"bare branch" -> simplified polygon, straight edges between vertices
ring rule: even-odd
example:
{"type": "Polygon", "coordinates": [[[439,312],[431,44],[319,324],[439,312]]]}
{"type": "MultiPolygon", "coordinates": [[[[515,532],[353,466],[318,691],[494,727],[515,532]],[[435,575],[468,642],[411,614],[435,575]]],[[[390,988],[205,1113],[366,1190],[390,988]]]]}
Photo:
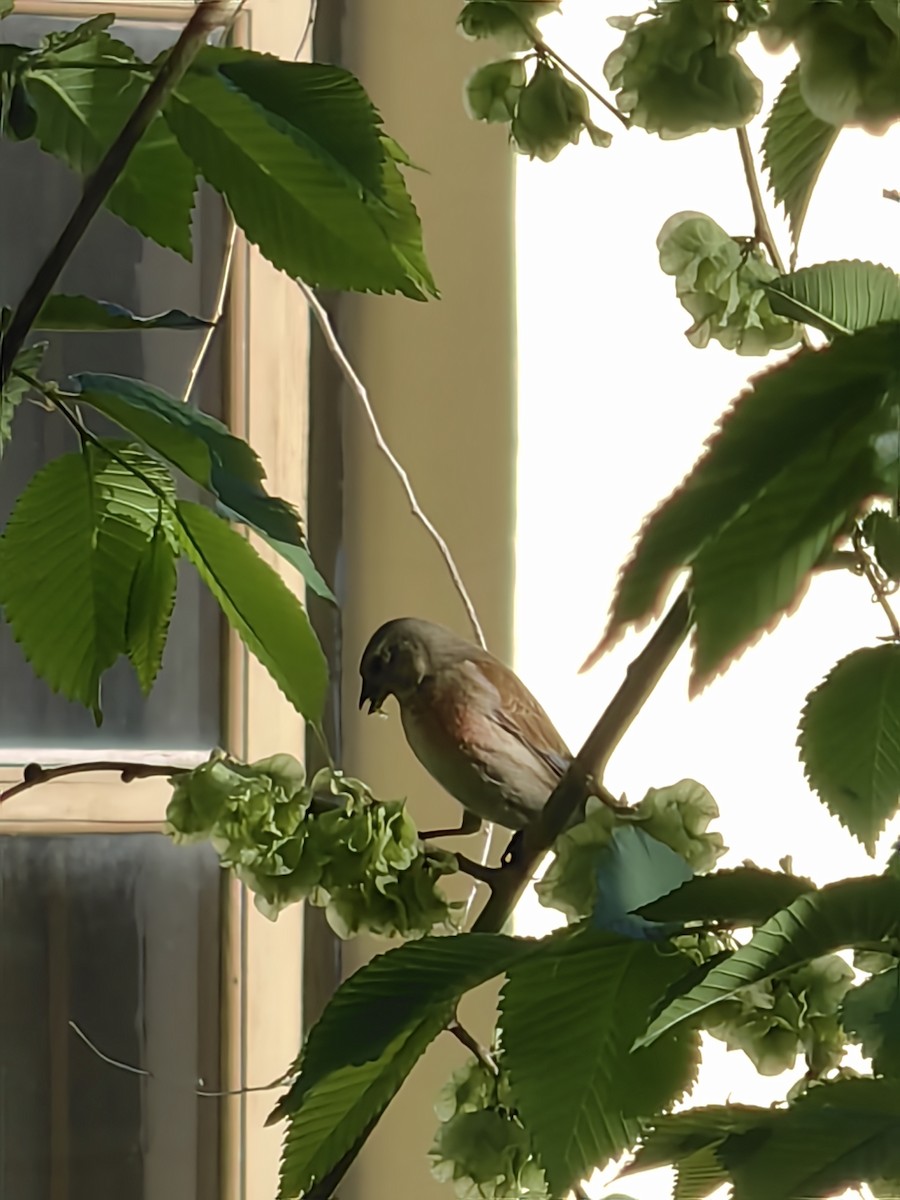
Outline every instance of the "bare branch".
{"type": "Polygon", "coordinates": [[[337,336],[327,311],[309,286],[300,281],[299,285],[309,304],[335,362],[361,406],[378,448],[387,460],[399,479],[406,495],[413,516],[421,522],[437,546],[449,573],[454,587],[462,601],[477,641],[483,649],[488,646],[473,603],[447,543],[420,505],[407,472],[386,442],[371,403],[367,390],[349,360],[337,336]]]}

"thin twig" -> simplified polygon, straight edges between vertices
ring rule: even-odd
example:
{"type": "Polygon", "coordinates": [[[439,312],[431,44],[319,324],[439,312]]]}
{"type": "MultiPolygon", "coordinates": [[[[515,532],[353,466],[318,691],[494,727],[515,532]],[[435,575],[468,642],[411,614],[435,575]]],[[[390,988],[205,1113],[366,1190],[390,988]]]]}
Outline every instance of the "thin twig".
{"type": "Polygon", "coordinates": [[[447,1031],[469,1050],[479,1063],[494,1076],[499,1075],[499,1067],[490,1052],[478,1042],[472,1034],[460,1023],[458,1019],[454,1019],[447,1027],[447,1031]]]}
{"type": "Polygon", "coordinates": [[[81,197],[64,229],[32,280],[11,318],[0,348],[0,387],[8,380],[13,362],[58,278],[94,218],[125,169],[129,157],[168,99],[213,30],[233,19],[237,10],[225,0],[200,0],[173,47],[165,58],[143,96],[93,173],[85,182],[81,197]]]}
{"type": "Polygon", "coordinates": [[[488,866],[459,853],[453,852],[460,871],[469,875],[474,879],[492,886],[500,872],[500,868],[488,866]]]}
{"type": "Polygon", "coordinates": [[[562,68],[609,111],[626,129],[630,128],[631,123],[628,117],[617,109],[615,105],[605,97],[584,77],[578,72],[541,38],[534,41],[535,51],[551,59],[562,68]]]}
{"type": "Polygon", "coordinates": [[[892,633],[892,637],[894,641],[900,642],[900,623],[887,598],[886,590],[862,543],[862,533],[858,525],[854,532],[853,541],[859,567],[869,584],[873,594],[873,601],[879,604],[887,617],[892,633]]]}
{"type": "Polygon", "coordinates": [[[192,767],[180,767],[169,764],[151,764],[114,761],[96,761],[45,768],[36,763],[29,764],[24,768],[22,781],[0,792],[0,804],[34,787],[42,785],[58,778],[81,773],[102,772],[114,772],[120,774],[122,783],[128,783],[134,780],[154,777],[178,775],[193,769],[192,767]]]}
{"type": "Polygon", "coordinates": [[[230,230],[226,247],[212,316],[192,365],[186,387],[182,396],[183,403],[188,403],[216,333],[224,314],[237,238],[237,224],[231,219],[230,230]]]}
{"type": "Polygon", "coordinates": [[[408,474],[385,439],[372,406],[367,390],[353,367],[336,334],[327,311],[309,286],[300,281],[299,286],[306,298],[337,366],[360,403],[377,445],[399,479],[406,495],[413,516],[421,522],[441,553],[454,586],[463,604],[476,638],[482,649],[488,646],[473,603],[447,543],[420,505],[408,474]]]}
{"type": "MultiPolygon", "coordinates": [[[[67,1022],[69,1027],[90,1051],[104,1063],[116,1069],[161,1083],[165,1086],[174,1087],[181,1086],[180,1081],[162,1079],[149,1070],[110,1056],[101,1050],[87,1035],[73,1019],[67,1022]]],[[[259,1092],[268,1092],[283,1087],[293,1074],[289,1072],[265,1085],[248,1086],[234,1089],[212,1090],[197,1086],[191,1089],[194,1095],[205,1098],[221,1098],[259,1092]]]]}
{"type": "Polygon", "coordinates": [[[298,46],[293,56],[293,61],[298,61],[304,50],[309,39],[312,34],[314,29],[318,6],[318,0],[310,0],[308,14],[306,24],[298,46]]]}
{"type": "Polygon", "coordinates": [[[749,139],[746,128],[740,126],[736,131],[744,173],[750,197],[754,219],[754,238],[767,249],[772,263],[781,274],[785,274],[785,268],[766,213],[749,139]]]}

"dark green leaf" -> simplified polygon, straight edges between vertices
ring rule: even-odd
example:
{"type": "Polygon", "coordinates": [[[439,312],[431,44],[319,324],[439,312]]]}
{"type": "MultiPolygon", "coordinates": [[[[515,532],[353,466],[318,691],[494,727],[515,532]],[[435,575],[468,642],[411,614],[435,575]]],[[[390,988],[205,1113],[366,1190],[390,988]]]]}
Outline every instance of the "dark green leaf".
{"type": "Polygon", "coordinates": [[[175,554],[164,526],[160,523],[149,542],[143,549],[135,570],[129,595],[126,619],[126,648],[144,695],[149,694],[160,668],[175,600],[177,578],[175,554]]]}
{"type": "Polygon", "coordinates": [[[53,30],[41,40],[39,49],[44,53],[40,56],[53,62],[53,57],[64,51],[85,45],[95,39],[112,25],[116,19],[114,13],[104,13],[85,21],[70,30],[53,30]]]}
{"type": "MultiPolygon", "coordinates": [[[[676,573],[685,566],[784,473],[789,475],[807,453],[819,453],[829,435],[851,441],[873,420],[900,365],[900,327],[892,325],[862,332],[816,352],[802,351],[752,380],[752,388],[740,397],[722,419],[706,453],[681,487],[645,522],[635,552],[621,572],[604,648],[610,644],[624,625],[647,619],[661,602],[676,573]]],[[[840,465],[846,470],[849,460],[841,442],[840,465]]]]}
{"type": "Polygon", "coordinates": [[[888,578],[895,582],[900,580],[900,521],[883,509],[875,509],[868,514],[862,523],[862,531],[866,541],[871,546],[877,562],[888,578]]]}
{"type": "Polygon", "coordinates": [[[309,588],[319,596],[337,606],[337,599],[318,570],[306,546],[293,544],[270,537],[263,531],[254,526],[265,540],[287,561],[299,572],[309,588]]]}
{"type": "MultiPolygon", "coordinates": [[[[145,68],[127,45],[103,32],[96,32],[78,44],[58,45],[40,67],[27,72],[28,95],[37,115],[36,135],[41,146],[85,178],[92,173],[138,103],[149,82],[145,68]]],[[[141,140],[105,203],[113,212],[147,236],[187,257],[191,257],[191,224],[196,172],[161,117],[156,118],[141,140]]]]}
{"type": "Polygon", "coordinates": [[[838,136],[839,129],[819,119],[809,111],[801,94],[798,67],[788,77],[766,121],[766,132],[763,144],[763,165],[769,176],[769,185],[777,202],[784,206],[796,248],[811,196],[821,170],[838,136]]]}
{"type": "Polygon", "coordinates": [[[197,65],[202,68],[217,65],[222,75],[266,112],[286,123],[293,138],[309,152],[327,162],[339,173],[344,173],[365,191],[383,197],[383,165],[385,150],[380,138],[381,118],[361,84],[352,73],[336,66],[319,63],[291,62],[246,50],[209,48],[200,55],[197,65]]]}
{"type": "Polygon", "coordinates": [[[814,265],[780,277],[765,285],[771,307],[775,313],[817,328],[830,336],[858,331],[886,321],[900,321],[900,278],[888,267],[870,262],[852,261],[838,261],[814,265]]]}
{"type": "Polygon", "coordinates": [[[31,384],[15,372],[23,372],[30,376],[36,376],[39,371],[48,343],[42,342],[24,348],[16,356],[13,363],[11,375],[0,391],[0,458],[12,437],[12,424],[16,409],[31,389],[31,384]]]}
{"type": "Polygon", "coordinates": [[[231,434],[221,422],[141,381],[110,375],[83,374],[74,376],[82,390],[78,400],[97,409],[141,439],[187,475],[217,497],[243,521],[280,540],[301,546],[302,536],[297,513],[286,501],[268,496],[262,485],[265,473],[254,451],[241,439],[231,434]]]}
{"type": "Polygon", "coordinates": [[[646,1052],[629,1052],[634,1039],[646,1024],[649,1009],[657,995],[691,965],[687,957],[644,941],[623,941],[591,931],[547,948],[510,968],[501,1003],[504,1064],[509,1073],[513,1097],[555,1194],[562,1195],[581,1179],[635,1143],[642,1119],[665,1109],[691,1089],[700,1055],[696,1035],[683,1031],[646,1052]]]}
{"type": "Polygon", "coordinates": [[[869,1179],[895,1173],[900,1167],[897,1132],[900,1121],[900,1085],[896,1081],[861,1079],[838,1080],[814,1088],[788,1109],[774,1110],[761,1119],[759,1128],[727,1139],[720,1152],[734,1182],[732,1194],[736,1200],[811,1200],[836,1195],[869,1179]]]}
{"type": "MultiPolygon", "coordinates": [[[[132,579],[159,515],[160,501],[154,490],[106,452],[89,445],[83,454],[71,454],[55,460],[35,475],[17,501],[0,544],[0,600],[13,633],[34,669],[54,690],[91,708],[99,724],[101,719],[99,685],[101,676],[127,648],[126,624],[132,579]]],[[[110,442],[115,451],[164,490],[172,486],[164,467],[133,449],[110,442]]]]}
{"type": "Polygon", "coordinates": [[[804,893],[815,890],[816,885],[808,879],[779,872],[744,866],[695,877],[667,895],[639,908],[640,914],[656,921],[711,921],[738,926],[759,925],[780,909],[787,906],[804,893]]]}
{"type": "Polygon", "coordinates": [[[391,1042],[377,1060],[343,1068],[323,1078],[304,1095],[302,1107],[290,1117],[285,1134],[278,1195],[279,1200],[291,1200],[304,1194],[313,1182],[322,1180],[349,1150],[355,1148],[364,1134],[380,1116],[422,1054],[446,1024],[446,1013],[424,1019],[391,1042]]]}
{"type": "Polygon", "coordinates": [[[388,1045],[428,1016],[442,1013],[464,993],[497,975],[536,950],[537,942],[502,935],[474,933],[413,941],[374,958],[344,982],[310,1032],[298,1063],[301,1075],[278,1104],[269,1123],[296,1111],[308,1090],[331,1072],[379,1059],[388,1045]]]}
{"type": "Polygon", "coordinates": [[[841,1011],[841,1020],[845,1031],[861,1044],[863,1054],[872,1060],[872,1068],[877,1075],[900,1076],[900,968],[895,966],[884,972],[873,976],[845,995],[841,1011]]]}
{"type": "Polygon", "coordinates": [[[798,745],[808,780],[824,804],[872,854],[879,834],[896,809],[900,798],[900,646],[889,644],[857,650],[839,662],[807,699],[801,720],[798,745]]]}
{"type": "Polygon", "coordinates": [[[248,541],[217,516],[199,505],[182,501],[177,504],[182,548],[218,602],[230,624],[270,674],[297,711],[311,721],[320,720],[328,684],[327,663],[303,608],[275,571],[262,560],[248,541]]]}
{"type": "MultiPolygon", "coordinates": [[[[308,150],[280,119],[269,115],[218,75],[191,73],[181,82],[165,114],[180,143],[209,183],[224,195],[239,226],[276,267],[311,284],[345,290],[397,292],[422,300],[427,294],[408,267],[403,247],[416,226],[392,194],[390,169],[399,176],[394,162],[386,157],[383,163],[386,201],[371,198],[342,170],[336,170],[326,152],[308,150]]],[[[320,118],[325,122],[330,109],[325,104],[320,118]]]]}
{"type": "Polygon", "coordinates": [[[900,929],[900,883],[887,875],[842,880],[814,892],[802,895],[759,927],[750,941],[709,973],[701,983],[673,1001],[652,1023],[635,1045],[644,1046],[685,1021],[692,1021],[713,1005],[736,994],[749,985],[765,981],[785,971],[837,950],[894,936],[900,929]]]}
{"type": "MultiPolygon", "coordinates": [[[[675,1166],[680,1177],[682,1164],[694,1162],[695,1168],[702,1155],[708,1179],[716,1186],[727,1180],[727,1172],[717,1158],[716,1151],[731,1134],[750,1130],[769,1115],[766,1108],[730,1104],[723,1106],[711,1106],[695,1108],[658,1118],[652,1122],[652,1129],[642,1137],[640,1146],[632,1162],[621,1171],[623,1176],[668,1165],[675,1166]]],[[[696,1192],[701,1196],[708,1193],[696,1192]]]]}
{"type": "Polygon", "coordinates": [[[838,442],[832,432],[818,439],[712,540],[702,547],[693,564],[692,581],[695,633],[691,693],[695,694],[763,633],[773,628],[784,614],[796,609],[807,589],[814,569],[867,499],[879,491],[874,452],[869,442],[878,429],[872,417],[844,430],[838,442]]]}
{"type": "Polygon", "coordinates": [[[190,330],[209,328],[212,323],[206,320],[175,309],[152,316],[141,317],[116,304],[78,295],[53,295],[45,303],[35,322],[35,329],[58,331],[92,331],[96,332],[155,329],[190,330]]]}

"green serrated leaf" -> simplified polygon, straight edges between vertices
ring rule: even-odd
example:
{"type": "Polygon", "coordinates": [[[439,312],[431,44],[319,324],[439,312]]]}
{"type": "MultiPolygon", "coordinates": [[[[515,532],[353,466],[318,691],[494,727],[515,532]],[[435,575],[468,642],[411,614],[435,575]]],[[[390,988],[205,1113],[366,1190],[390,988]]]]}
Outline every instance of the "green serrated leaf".
{"type": "Polygon", "coordinates": [[[452,937],[422,938],[375,957],[341,985],[318,1022],[312,1027],[297,1064],[301,1075],[280,1101],[269,1119],[269,1124],[297,1110],[308,1090],[331,1072],[378,1059],[389,1044],[430,1014],[449,1011],[463,993],[504,972],[510,965],[533,953],[540,942],[503,935],[467,933],[452,937]]]}
{"type": "MultiPolygon", "coordinates": [[[[59,43],[27,77],[28,96],[37,116],[36,136],[43,149],[64,161],[83,178],[92,173],[138,103],[149,82],[144,66],[127,45],[99,29],[74,44],[59,43]]],[[[144,135],[106,201],[108,208],[148,237],[191,259],[191,218],[197,172],[160,116],[156,117],[144,135]]]]}
{"type": "Polygon", "coordinates": [[[632,1162],[623,1168],[621,1174],[625,1176],[668,1165],[677,1166],[705,1150],[714,1150],[732,1134],[751,1129],[767,1116],[769,1110],[761,1107],[730,1104],[698,1107],[657,1118],[647,1124],[651,1127],[642,1137],[640,1146],[632,1162]]]}
{"type": "Polygon", "coordinates": [[[116,18],[114,13],[104,13],[85,21],[70,30],[53,30],[40,41],[41,58],[52,58],[63,51],[82,46],[93,40],[111,26],[116,18]]]}
{"type": "MultiPolygon", "coordinates": [[[[900,326],[891,325],[861,332],[816,352],[802,351],[751,380],[751,389],[741,395],[720,421],[718,432],[709,440],[707,452],[678,490],[646,520],[634,553],[621,572],[607,633],[601,646],[606,650],[626,624],[643,622],[657,609],[677,572],[692,562],[704,548],[784,473],[788,476],[816,439],[819,453],[830,434],[853,439],[875,417],[900,364],[900,326]]],[[[846,467],[843,445],[838,460],[846,467]]]]}
{"type": "Polygon", "coordinates": [[[288,61],[244,49],[209,47],[195,61],[195,69],[217,68],[228,81],[262,108],[266,114],[285,122],[293,138],[310,153],[328,163],[336,172],[345,174],[360,188],[377,196],[383,196],[382,165],[386,154],[380,135],[382,119],[358,79],[349,71],[331,64],[288,61]]]}
{"type": "Polygon", "coordinates": [[[263,486],[265,473],[257,456],[247,443],[234,435],[218,420],[142,381],[112,375],[82,374],[74,377],[82,390],[78,400],[95,408],[139,438],[216,497],[241,520],[280,541],[302,546],[303,539],[296,511],[286,501],[268,496],[263,486]]]}
{"type": "Polygon", "coordinates": [[[658,993],[692,965],[689,960],[668,948],[589,932],[550,947],[511,967],[501,1002],[504,1060],[517,1110],[529,1132],[554,1194],[563,1195],[580,1180],[634,1143],[646,1118],[667,1108],[691,1088],[700,1053],[695,1033],[661,1042],[655,1052],[631,1054],[630,1048],[658,993]]]}
{"type": "Polygon", "coordinates": [[[730,1137],[719,1151],[733,1181],[734,1200],[810,1200],[837,1195],[870,1179],[894,1173],[900,1168],[900,1154],[896,1134],[900,1111],[900,1086],[895,1081],[864,1079],[842,1079],[812,1088],[790,1108],[769,1111],[756,1129],[730,1137]]]}
{"type": "MultiPolygon", "coordinates": [[[[865,501],[880,490],[871,440],[879,428],[871,414],[845,429],[837,444],[833,433],[820,437],[729,524],[699,551],[691,571],[695,632],[690,694],[695,694],[765,632],[772,630],[784,614],[795,610],[806,591],[815,568],[839,534],[857,514],[865,501]]],[[[879,400],[877,392],[869,397],[874,408],[879,400]]]]}
{"type": "Polygon", "coordinates": [[[803,894],[815,890],[816,886],[810,879],[754,867],[744,866],[695,877],[667,895],[640,908],[638,912],[649,919],[660,921],[713,921],[736,926],[759,925],[803,894]]]}
{"type": "MultiPolygon", "coordinates": [[[[343,171],[335,170],[325,153],[304,148],[290,131],[218,75],[192,73],[180,83],[165,114],[182,147],[210,184],[224,195],[235,218],[248,237],[277,268],[312,285],[357,291],[398,292],[418,300],[426,295],[398,255],[390,219],[391,201],[373,203],[343,171]]],[[[392,160],[384,158],[383,171],[396,167],[392,160]]]]}
{"type": "MultiPolygon", "coordinates": [[[[91,708],[99,725],[101,721],[99,678],[127,648],[126,629],[129,595],[135,571],[157,520],[160,501],[155,491],[104,450],[89,445],[83,454],[69,454],[55,460],[35,475],[16,503],[0,543],[0,600],[14,635],[34,670],[56,691],[91,708]]],[[[166,474],[162,465],[130,447],[109,443],[116,453],[143,471],[166,474]]]]}
{"type": "Polygon", "coordinates": [[[220,606],[223,613],[299,713],[311,721],[320,720],[328,685],[328,670],[324,654],[303,608],[275,571],[262,560],[250,544],[226,522],[199,505],[181,501],[177,505],[181,546],[220,606]]]}
{"type": "Polygon", "coordinates": [[[19,352],[13,362],[11,375],[0,390],[0,458],[12,437],[12,424],[16,409],[31,389],[31,384],[17,372],[22,372],[30,376],[36,376],[39,372],[48,343],[42,342],[26,347],[19,352]]]}
{"type": "Polygon", "coordinates": [[[808,698],[801,718],[798,744],[807,779],[831,813],[873,854],[877,837],[896,810],[900,796],[900,646],[889,644],[857,650],[840,661],[808,698]]]}
{"type": "Polygon", "coordinates": [[[750,985],[762,982],[811,960],[844,948],[893,936],[900,930],[900,882],[888,876],[873,876],[842,880],[814,892],[802,895],[759,927],[751,940],[713,970],[695,987],[669,1004],[636,1042],[636,1046],[650,1045],[660,1036],[686,1021],[693,1021],[714,1004],[731,997],[750,985]]]}
{"type": "Polygon", "coordinates": [[[213,323],[202,318],[174,309],[151,316],[138,316],[122,306],[80,295],[53,295],[45,303],[35,321],[34,327],[41,330],[54,331],[105,332],[154,329],[191,330],[210,328],[213,323]]]}
{"type": "Polygon", "coordinates": [[[305,1194],[312,1183],[321,1181],[347,1153],[353,1151],[380,1116],[426,1048],[443,1029],[447,1017],[442,1013],[423,1020],[394,1039],[377,1060],[343,1068],[321,1079],[304,1097],[302,1107],[290,1117],[286,1130],[281,1163],[278,1200],[292,1200],[305,1194]]]}
{"type": "Polygon", "coordinates": [[[889,268],[880,264],[855,260],[829,262],[808,267],[779,277],[764,285],[773,311],[781,315],[817,328],[830,336],[858,331],[888,321],[900,321],[900,278],[889,268]]]}
{"type": "Polygon", "coordinates": [[[822,168],[838,136],[838,128],[821,120],[810,112],[801,94],[798,66],[787,78],[765,124],[766,132],[763,144],[763,165],[769,176],[769,185],[777,202],[783,206],[788,219],[796,251],[811,196],[822,168]]]}
{"type": "Polygon", "coordinates": [[[891,581],[900,581],[900,521],[885,510],[875,509],[867,515],[862,524],[862,531],[865,539],[872,548],[877,563],[891,581]]]}
{"type": "Polygon", "coordinates": [[[309,588],[317,595],[333,604],[337,605],[337,599],[316,566],[306,546],[293,544],[271,537],[258,527],[254,526],[264,539],[287,561],[298,571],[309,588]]]}
{"type": "Polygon", "coordinates": [[[126,619],[126,648],[144,694],[149,695],[160,668],[175,600],[177,580],[176,557],[164,526],[160,523],[142,553],[135,570],[129,595],[126,619]]]}
{"type": "Polygon", "coordinates": [[[894,966],[888,970],[873,976],[852,990],[844,997],[841,1013],[843,1028],[861,1045],[863,1054],[872,1060],[873,1071],[878,1075],[900,1076],[900,967],[894,966]]]}

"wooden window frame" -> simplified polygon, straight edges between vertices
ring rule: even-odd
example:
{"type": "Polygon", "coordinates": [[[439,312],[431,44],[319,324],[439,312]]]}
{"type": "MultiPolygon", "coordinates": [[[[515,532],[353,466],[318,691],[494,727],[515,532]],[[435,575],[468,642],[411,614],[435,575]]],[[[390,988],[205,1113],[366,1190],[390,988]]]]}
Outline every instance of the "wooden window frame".
{"type": "MultiPolygon", "coordinates": [[[[309,321],[305,301],[294,283],[270,265],[239,233],[234,252],[226,331],[226,410],[230,427],[252,444],[265,466],[271,491],[305,511],[307,485],[309,321]]],[[[280,1077],[296,1054],[302,1035],[303,912],[299,905],[283,912],[275,924],[260,916],[245,889],[223,874],[222,905],[222,1089],[249,1089],[280,1077]]],[[[164,779],[152,778],[123,785],[116,775],[85,773],[59,779],[23,793],[0,806],[0,835],[154,832],[162,829],[170,788],[164,779]]],[[[305,725],[266,672],[231,631],[225,636],[223,694],[225,747],[248,762],[284,750],[303,757],[305,725]]],[[[220,1103],[222,1200],[269,1200],[276,1194],[282,1130],[263,1126],[277,1093],[248,1091],[208,1103],[220,1103]]],[[[243,45],[278,54],[301,40],[307,21],[306,7],[293,0],[248,0],[236,31],[243,45]]],[[[123,19],[181,23],[191,14],[194,0],[87,2],[80,0],[15,0],[15,13],[82,19],[112,11],[123,19]]],[[[34,759],[44,765],[106,759],[184,765],[204,760],[205,752],[70,750],[3,750],[0,789],[21,781],[23,764],[34,759]]],[[[298,575],[267,546],[253,539],[261,554],[299,595],[298,575]]]]}

